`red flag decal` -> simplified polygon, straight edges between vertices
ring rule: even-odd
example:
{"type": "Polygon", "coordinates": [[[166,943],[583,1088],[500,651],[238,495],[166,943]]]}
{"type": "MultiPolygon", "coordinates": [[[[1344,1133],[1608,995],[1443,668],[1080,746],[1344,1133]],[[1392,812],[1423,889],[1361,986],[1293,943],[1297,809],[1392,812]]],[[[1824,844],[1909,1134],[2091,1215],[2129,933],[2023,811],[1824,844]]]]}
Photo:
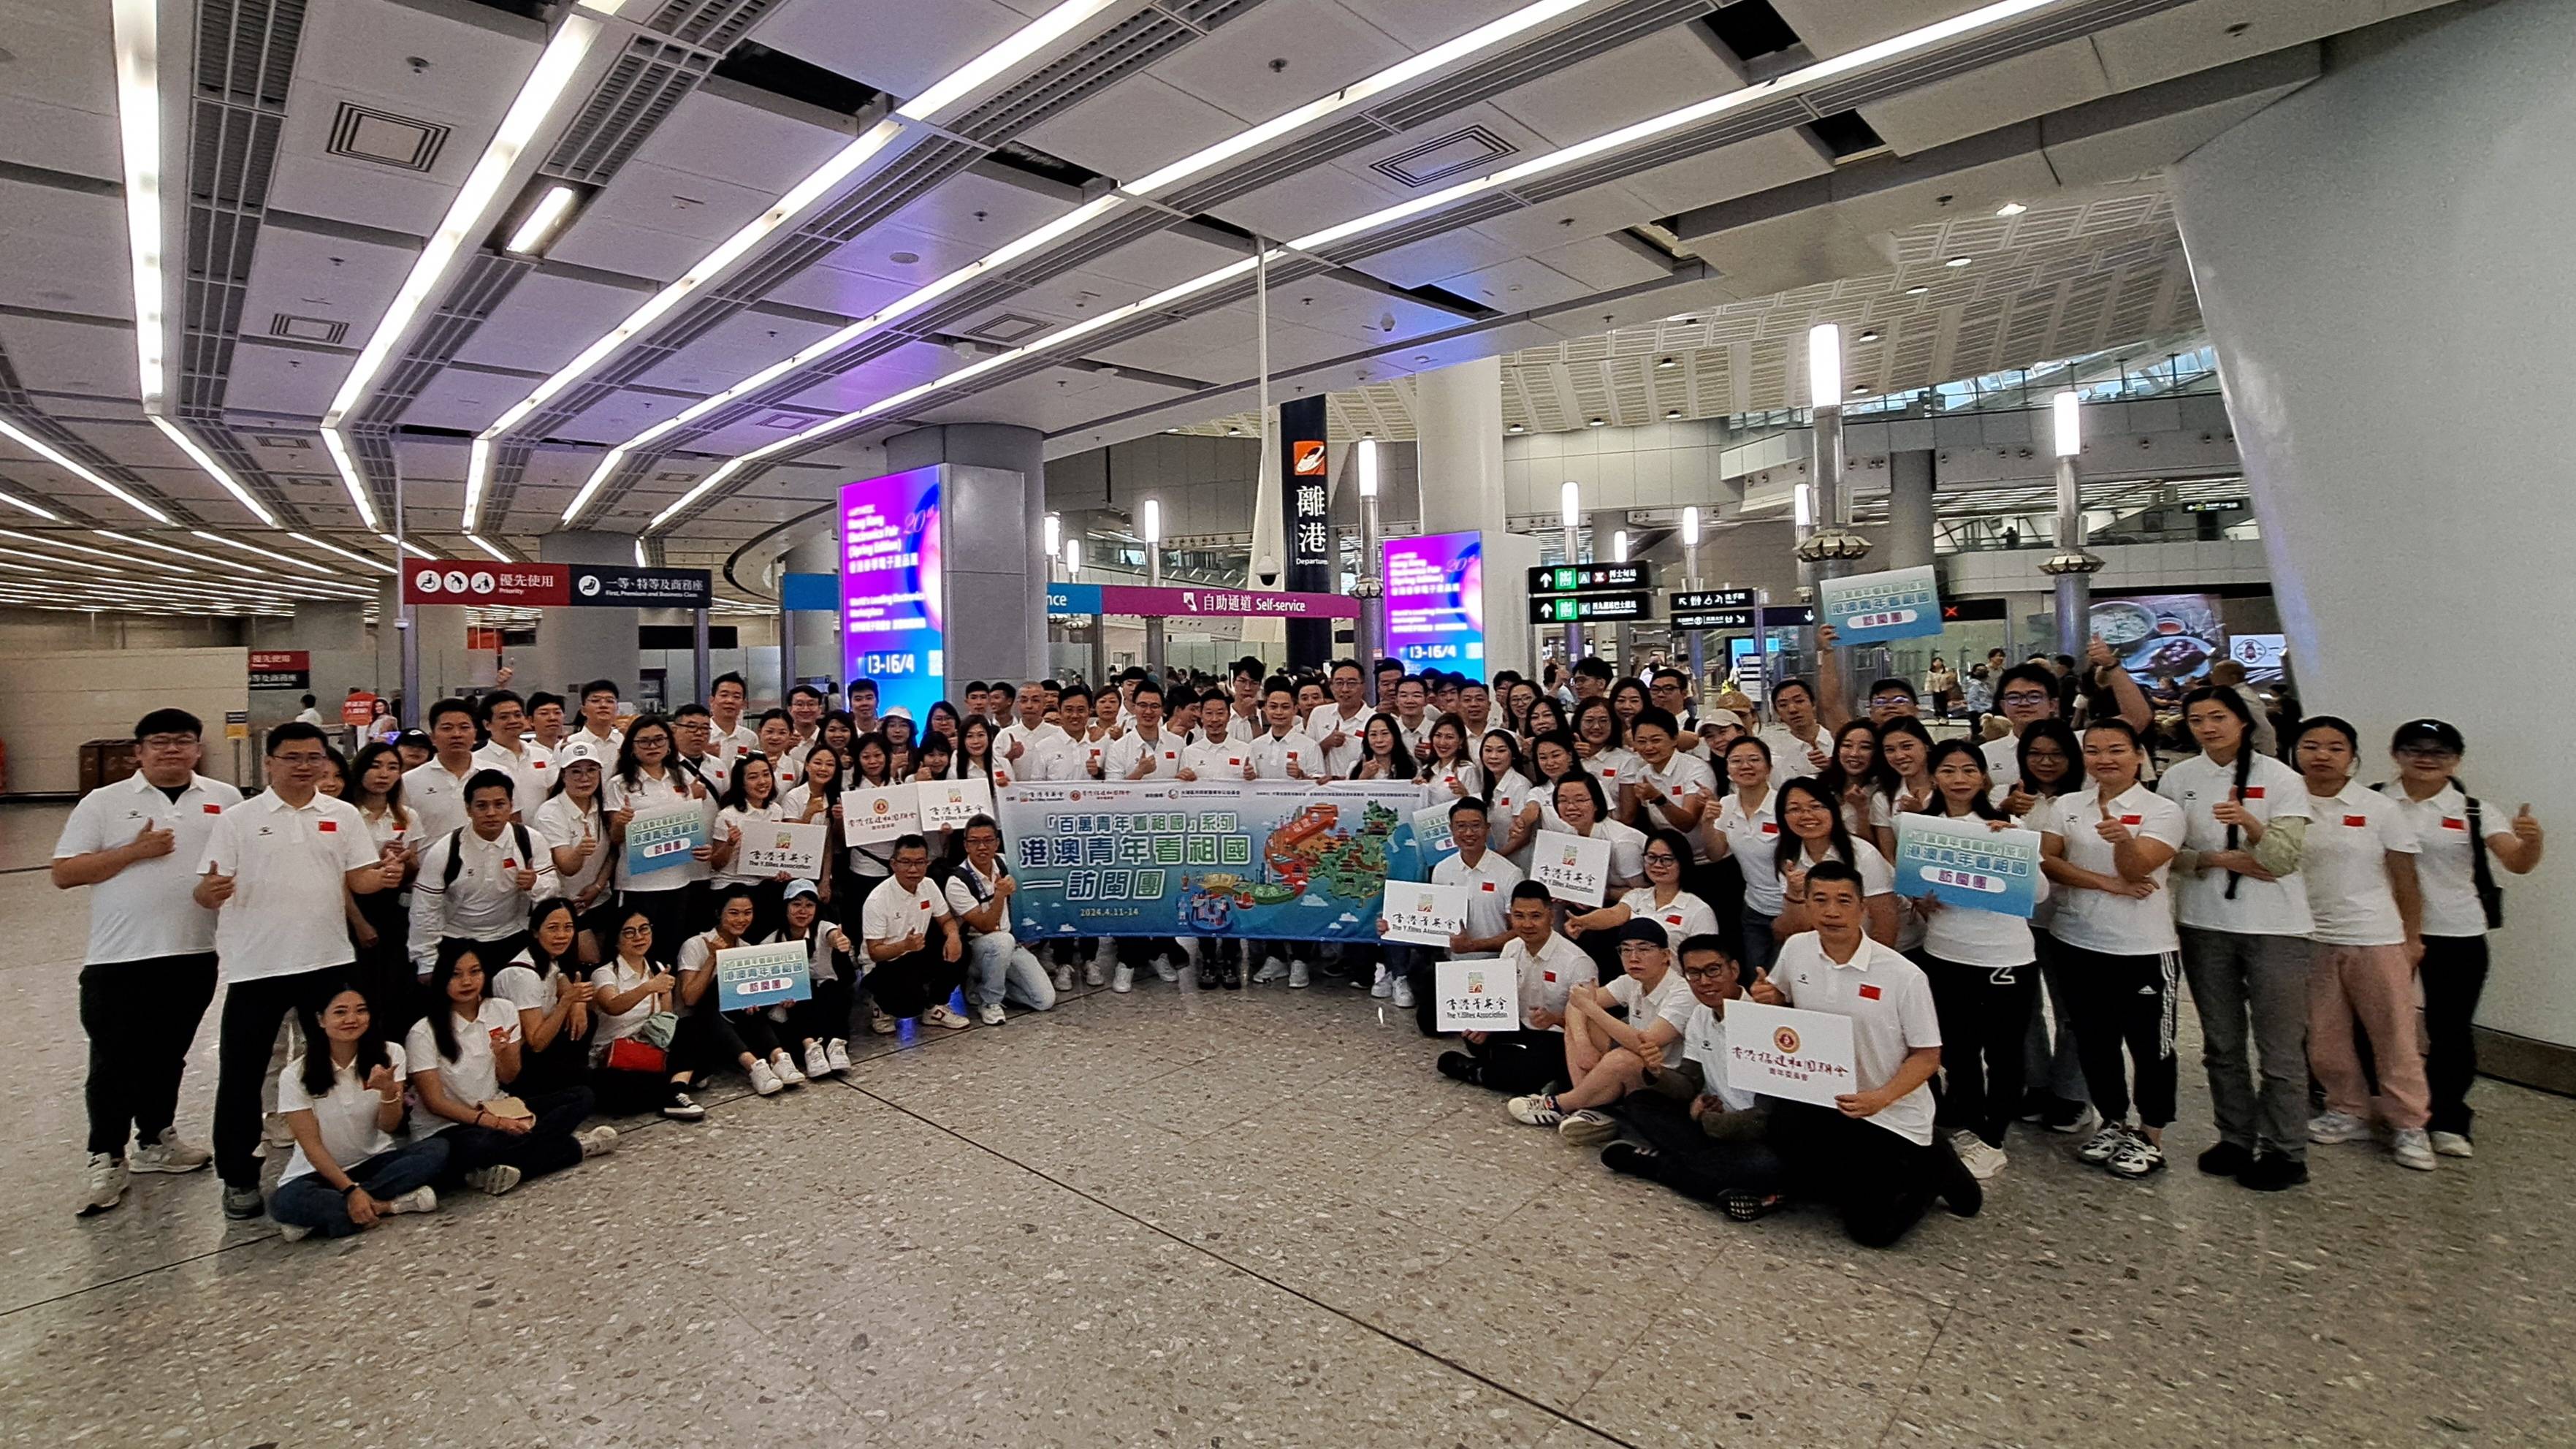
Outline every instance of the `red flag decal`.
{"type": "Polygon", "coordinates": [[[219,804],[208,802],[201,805],[202,813],[210,815],[220,815],[223,811],[223,807],[219,804]]]}
{"type": "Polygon", "coordinates": [[[2352,828],[2360,828],[2367,826],[2367,817],[2362,815],[2348,815],[2343,816],[2343,825],[2352,828]]]}
{"type": "Polygon", "coordinates": [[[1858,994],[1861,999],[1875,1001],[1881,999],[1882,993],[1880,987],[1870,984],[1864,984],[1858,987],[1858,994]]]}
{"type": "Polygon", "coordinates": [[[2449,830],[2464,831],[2468,828],[2465,819],[2454,817],[2445,817],[2442,822],[2442,827],[2449,830]]]}
{"type": "Polygon", "coordinates": [[[326,819],[318,822],[318,829],[323,833],[336,833],[337,825],[336,821],[326,819]]]}

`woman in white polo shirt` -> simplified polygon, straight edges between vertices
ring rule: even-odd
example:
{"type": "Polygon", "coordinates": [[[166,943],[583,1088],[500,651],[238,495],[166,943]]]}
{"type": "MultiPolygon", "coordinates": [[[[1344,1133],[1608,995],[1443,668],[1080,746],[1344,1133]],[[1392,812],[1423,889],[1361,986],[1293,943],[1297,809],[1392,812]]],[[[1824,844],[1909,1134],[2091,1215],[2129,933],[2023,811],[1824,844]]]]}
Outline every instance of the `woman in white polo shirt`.
{"type": "Polygon", "coordinates": [[[1700,835],[1712,864],[1733,859],[1741,876],[1740,958],[1748,980],[1767,969],[1776,956],[1778,940],[1772,926],[1783,905],[1775,861],[1779,830],[1770,783],[1773,762],[1768,742],[1755,735],[1741,735],[1725,746],[1721,759],[1728,787],[1712,817],[1704,822],[1700,835]]]}
{"type": "Polygon", "coordinates": [[[2359,740],[2350,723],[2329,715],[2305,719],[2293,739],[2292,754],[2305,780],[2309,826],[2302,866],[2317,948],[2309,979],[2309,1064],[2325,1092],[2326,1110],[2308,1123],[2308,1140],[2322,1145],[2368,1140],[2377,1124],[2391,1130],[2390,1151],[2399,1165],[2428,1172],[2438,1165],[2427,1133],[2430,1100],[2416,1018],[2414,971],[2423,954],[2421,896],[2415,866],[2420,847],[2398,804],[2353,780],[2359,740]],[[2356,1017],[2367,1036],[2376,1076],[2375,1098],[2352,1036],[2356,1017]]]}
{"type": "Polygon", "coordinates": [[[2204,685],[2184,697],[2185,724],[2204,751],[2169,768],[2157,791],[2183,808],[2187,833],[2172,868],[2182,962],[2199,1017],[2218,1142],[2199,1156],[2199,1170],[2261,1190],[2279,1190],[2306,1180],[2308,988],[2312,927],[2305,882],[2296,875],[2309,825],[2306,790],[2295,770],[2255,749],[2253,711],[2234,690],[2204,685]],[[2248,1048],[2249,1032],[2261,1069],[2259,1089],[2248,1048]]]}
{"type": "Polygon", "coordinates": [[[1631,790],[1643,769],[1635,752],[1627,748],[1621,722],[1605,698],[1596,697],[1576,705],[1571,723],[1577,754],[1583,768],[1601,782],[1610,818],[1634,826],[1636,809],[1631,790]]]}
{"type": "MultiPolygon", "coordinates": [[[[2034,1010],[2025,1037],[2025,1080],[2036,1085],[2024,1100],[2023,1120],[2038,1120],[2052,1131],[2088,1137],[2100,1121],[2090,1105],[2074,1027],[2073,992],[2049,928],[2064,894],[2058,892],[2039,902],[2030,923],[2044,990],[2045,1010],[2034,1010]]],[[[1990,775],[1997,780],[1994,802],[2029,825],[2040,804],[2084,787],[2080,744],[2065,721],[2051,716],[2030,721],[2012,743],[2015,783],[2007,784],[1995,771],[1993,752],[1982,750],[1990,775]]]]}
{"type": "Polygon", "coordinates": [[[1652,920],[1663,927],[1669,942],[1716,932],[1715,913],[1702,899],[1684,888],[1684,876],[1690,861],[1689,839],[1677,830],[1662,827],[1648,832],[1639,857],[1645,883],[1626,892],[1599,909],[1570,914],[1567,921],[1567,936],[1578,939],[1590,933],[1612,933],[1632,919],[1652,920]]]}
{"type": "Polygon", "coordinates": [[[408,883],[415,863],[413,851],[427,847],[419,815],[404,802],[402,756],[390,745],[378,742],[363,746],[347,772],[347,787],[342,798],[357,808],[382,859],[402,876],[374,894],[350,897],[348,912],[361,986],[368,993],[379,1030],[398,1033],[408,1027],[418,989],[418,977],[406,950],[409,925],[408,883]]]}
{"type": "Polygon", "coordinates": [[[2064,892],[2050,927],[2061,953],[2088,1090],[2104,1125],[2077,1149],[2078,1159],[2124,1177],[2141,1178],[2165,1166],[2160,1140],[2175,1111],[2177,1065],[2174,1052],[2178,940],[2164,891],[2170,864],[2186,833],[2182,809],[2139,783],[2144,754],[2136,730],[2122,720],[2100,720],[2086,728],[2081,747],[2089,785],[2036,806],[2025,823],[2042,833],[2043,867],[2050,881],[2064,892]],[[2121,1058],[2124,1045],[2134,1072],[2138,1123],[2128,1122],[2132,1083],[2121,1058]]]}
{"type": "Polygon", "coordinates": [[[1816,778],[1798,778],[1781,785],[1773,807],[1780,829],[1771,852],[1771,864],[1779,880],[1781,908],[1771,923],[1772,934],[1781,941],[1815,928],[1813,917],[1807,906],[1805,876],[1812,867],[1827,860],[1838,860],[1854,868],[1863,884],[1865,927],[1871,938],[1893,948],[1899,940],[1903,907],[1896,896],[1893,869],[1875,846],[1849,834],[1837,797],[1816,778]]]}
{"type": "Polygon", "coordinates": [[[715,922],[709,931],[693,934],[680,948],[676,961],[678,979],[677,1008],[683,1017],[706,1023],[721,1021],[749,1055],[744,1071],[756,1094],[767,1098],[790,1086],[800,1086],[807,1080],[778,1034],[764,1007],[722,1011],[716,968],[718,952],[750,944],[755,912],[749,887],[734,885],[720,888],[713,903],[715,922]]]}
{"type": "Polygon", "coordinates": [[[616,766],[604,782],[605,806],[618,838],[610,844],[615,854],[615,875],[622,905],[646,911],[653,921],[658,939],[680,939],[689,923],[687,891],[691,878],[691,856],[703,861],[712,855],[712,846],[697,847],[688,855],[674,854],[670,863],[638,871],[631,868],[623,848],[623,837],[636,813],[694,801],[712,813],[713,804],[703,783],[672,767],[674,737],[669,723],[656,714],[634,719],[619,749],[616,766]]]}
{"type": "Polygon", "coordinates": [[[427,1136],[397,1146],[390,1134],[403,1122],[406,1060],[402,1047],[385,1041],[375,1026],[363,992],[354,985],[342,985],[316,1010],[310,1005],[299,1009],[305,1052],[280,1076],[277,1105],[295,1139],[295,1148],[270,1199],[269,1211],[287,1242],[318,1232],[337,1239],[374,1227],[386,1215],[435,1211],[438,1202],[432,1185],[446,1173],[451,1144],[443,1136],[427,1136]]]}
{"type": "Polygon", "coordinates": [[[2546,837],[2526,802],[2511,816],[2469,794],[2456,774],[2466,745],[2459,729],[2439,719],[2418,719],[2397,727],[2390,744],[2398,779],[2383,790],[2397,803],[2418,842],[2417,871],[2423,900],[2424,957],[2417,972],[2424,1000],[2430,1144],[2439,1156],[2473,1157],[2473,1114],[2465,1099],[2478,1070],[2472,1024],[2489,967],[2486,933],[2502,919],[2502,895],[2494,880],[2494,864],[2520,876],[2540,865],[2546,837]]]}
{"type": "Polygon", "coordinates": [[[774,933],[783,917],[783,892],[793,873],[744,869],[745,841],[753,838],[761,826],[784,821],[786,812],[779,799],[774,768],[766,758],[755,754],[742,757],[724,794],[715,827],[716,838],[731,841],[725,864],[709,881],[712,891],[739,884],[751,893],[754,906],[753,939],[760,939],[774,933]]]}
{"type": "Polygon", "coordinates": [[[1479,798],[1482,786],[1475,762],[1469,756],[1465,727],[1455,715],[1444,715],[1435,720],[1427,733],[1425,750],[1417,763],[1416,777],[1424,786],[1425,806],[1445,809],[1459,799],[1479,798]]]}
{"type": "MultiPolygon", "coordinates": [[[[1911,903],[1923,921],[1919,961],[1930,981],[1942,1032],[1944,1089],[1938,1116],[1962,1162],[1979,1179],[1991,1178],[2006,1166],[2003,1142],[2021,1104],[2025,1065],[2024,1036],[2040,991],[2035,947],[2028,922],[2019,916],[1949,904],[1928,893],[1911,903]]],[[[1929,813],[1950,820],[1980,820],[1997,831],[2015,824],[1991,799],[1993,783],[1980,748],[1966,739],[1953,739],[1933,748],[1931,778],[1938,797],[1929,813]]],[[[2032,883],[2041,901],[2050,895],[2045,875],[2032,883]]]]}
{"type": "Polygon", "coordinates": [[[568,901],[556,896],[536,903],[530,910],[525,946],[492,978],[492,993],[517,1009],[521,1032],[521,1070],[513,1085],[524,1094],[536,1095],[585,1084],[588,1074],[589,1003],[594,993],[577,958],[577,917],[568,901]]]}
{"type": "Polygon", "coordinates": [[[1533,783],[1515,736],[1505,729],[1489,730],[1478,744],[1479,779],[1490,830],[1489,846],[1517,864],[1525,863],[1528,845],[1538,826],[1539,812],[1533,783]]]}
{"type": "Polygon", "coordinates": [[[410,1118],[415,1140],[436,1136],[449,1143],[446,1183],[461,1182],[489,1195],[506,1194],[525,1178],[562,1170],[615,1147],[616,1133],[606,1126],[580,1131],[595,1101],[590,1088],[579,1086],[523,1098],[504,1090],[516,1082],[521,1068],[521,1025],[512,1003],[489,995],[478,943],[452,939],[441,943],[426,992],[427,1008],[406,1039],[405,1055],[417,1101],[410,1118]]]}

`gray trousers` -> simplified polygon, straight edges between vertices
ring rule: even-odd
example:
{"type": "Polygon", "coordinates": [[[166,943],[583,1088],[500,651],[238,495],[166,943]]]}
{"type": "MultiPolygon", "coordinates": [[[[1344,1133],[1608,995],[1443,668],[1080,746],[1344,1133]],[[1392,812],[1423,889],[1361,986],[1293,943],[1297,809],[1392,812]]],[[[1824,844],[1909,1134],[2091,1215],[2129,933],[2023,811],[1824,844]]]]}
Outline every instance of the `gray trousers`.
{"type": "MultiPolygon", "coordinates": [[[[2036,993],[2025,1039],[2025,1084],[2031,1088],[2043,1088],[2059,1100],[2081,1105],[2089,1102],[2072,1021],[2069,986],[2055,939],[2043,930],[2034,930],[2037,959],[2045,989],[2045,1007],[2036,993]]],[[[2019,1103],[2002,1104],[2018,1111],[2019,1103]]]]}
{"type": "Polygon", "coordinates": [[[2308,983],[2313,946],[2307,938],[2217,931],[2181,926],[2181,956],[2203,1033],[2205,1068],[2212,1095],[2215,1124],[2223,1141],[2304,1161],[2309,1113],[2309,1074],[2307,1057],[2308,983]],[[2259,1056],[2260,1088],[2248,1052],[2249,1026],[2252,1046],[2259,1056]]]}

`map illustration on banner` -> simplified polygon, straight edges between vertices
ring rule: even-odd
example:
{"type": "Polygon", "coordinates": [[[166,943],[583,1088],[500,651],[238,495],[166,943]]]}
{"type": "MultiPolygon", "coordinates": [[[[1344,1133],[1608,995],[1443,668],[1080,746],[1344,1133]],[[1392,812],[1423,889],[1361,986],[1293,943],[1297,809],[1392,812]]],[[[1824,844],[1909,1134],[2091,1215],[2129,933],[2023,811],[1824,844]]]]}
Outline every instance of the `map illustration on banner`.
{"type": "Polygon", "coordinates": [[[1815,587],[1822,624],[1832,625],[1844,646],[1940,634],[1944,629],[1936,571],[1929,565],[1818,581],[1815,587]]]}
{"type": "Polygon", "coordinates": [[[2039,833],[2023,829],[1994,830],[1984,818],[1949,819],[1905,812],[1897,820],[1896,893],[1910,900],[1929,893],[1949,905],[2027,918],[2035,912],[2041,854],[2039,833]]]}
{"type": "Polygon", "coordinates": [[[1276,781],[1246,782],[1140,782],[1012,784],[997,792],[1000,820],[1019,885],[1013,899],[1014,934],[1023,940],[1108,936],[1226,936],[1263,939],[1375,940],[1388,880],[1419,880],[1426,873],[1410,822],[1421,791],[1408,783],[1276,781]]]}

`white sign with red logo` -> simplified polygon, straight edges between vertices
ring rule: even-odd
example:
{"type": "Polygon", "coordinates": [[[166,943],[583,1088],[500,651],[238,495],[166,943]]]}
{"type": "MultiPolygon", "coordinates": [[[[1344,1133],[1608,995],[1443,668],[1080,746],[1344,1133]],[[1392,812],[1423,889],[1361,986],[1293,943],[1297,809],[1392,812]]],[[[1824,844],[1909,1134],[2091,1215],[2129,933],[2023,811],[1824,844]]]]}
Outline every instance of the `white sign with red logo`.
{"type": "Polygon", "coordinates": [[[994,807],[990,781],[982,779],[920,782],[918,786],[921,829],[932,830],[959,828],[978,815],[992,815],[994,807]]]}
{"type": "Polygon", "coordinates": [[[1517,970],[1499,959],[1439,962],[1435,967],[1435,1031],[1511,1032],[1521,1028],[1517,970]]]}
{"type": "Polygon", "coordinates": [[[1443,948],[1448,948],[1451,937],[1463,933],[1465,922],[1465,890],[1460,886],[1398,881],[1387,881],[1384,888],[1382,911],[1385,940],[1443,948]]]}
{"type": "Polygon", "coordinates": [[[854,845],[883,843],[920,830],[919,788],[911,783],[880,789],[852,789],[843,791],[841,799],[845,840],[854,845]]]}
{"type": "Polygon", "coordinates": [[[1611,859],[1611,843],[1605,836],[1581,837],[1565,832],[1541,830],[1535,834],[1528,877],[1545,885],[1556,899],[1596,907],[1603,903],[1611,859]]]}
{"type": "Polygon", "coordinates": [[[1837,1097],[1858,1092],[1851,1018],[1838,1014],[1767,1005],[1741,999],[1728,1002],[1724,1016],[1728,1085],[1754,1093],[1833,1107],[1837,1097]]]}

